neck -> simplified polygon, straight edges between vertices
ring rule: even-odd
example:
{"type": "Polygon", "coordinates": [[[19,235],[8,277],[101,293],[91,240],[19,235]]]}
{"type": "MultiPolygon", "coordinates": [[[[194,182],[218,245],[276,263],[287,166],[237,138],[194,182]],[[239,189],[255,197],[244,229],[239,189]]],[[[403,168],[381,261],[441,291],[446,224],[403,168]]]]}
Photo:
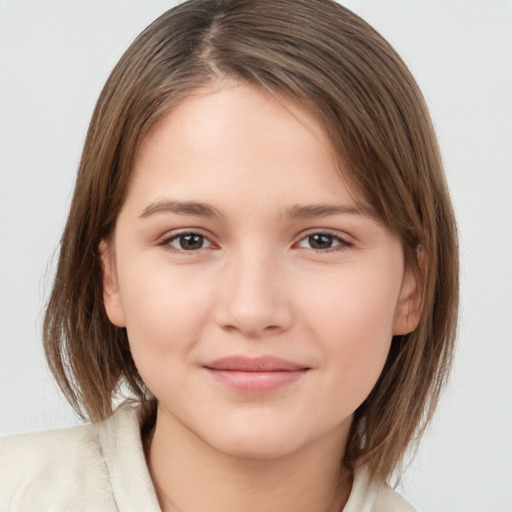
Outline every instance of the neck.
{"type": "Polygon", "coordinates": [[[343,509],[350,493],[352,477],[349,471],[341,467],[341,461],[348,431],[328,433],[320,442],[314,442],[287,455],[273,458],[243,458],[219,452],[197,438],[183,426],[157,420],[155,429],[146,440],[146,449],[149,469],[161,507],[163,512],[181,512],[241,510],[245,512],[279,512],[292,510],[296,512],[338,512],[343,509]]]}

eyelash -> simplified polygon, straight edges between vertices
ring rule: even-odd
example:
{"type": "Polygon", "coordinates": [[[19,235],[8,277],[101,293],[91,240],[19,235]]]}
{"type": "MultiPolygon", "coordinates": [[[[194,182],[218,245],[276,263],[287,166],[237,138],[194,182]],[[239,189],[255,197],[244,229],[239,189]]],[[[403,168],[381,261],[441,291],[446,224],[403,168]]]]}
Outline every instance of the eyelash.
{"type": "Polygon", "coordinates": [[[208,237],[196,231],[186,231],[184,232],[176,233],[164,239],[158,244],[176,252],[189,253],[193,253],[204,249],[208,249],[214,245],[208,238],[208,237]],[[181,247],[176,247],[172,246],[172,242],[176,241],[180,242],[180,238],[182,241],[188,236],[194,236],[200,238],[202,242],[200,247],[196,249],[184,249],[181,243],[180,244],[181,247]],[[208,243],[210,247],[203,247],[204,242],[208,243]]]}
{"type": "Polygon", "coordinates": [[[327,253],[345,250],[353,245],[353,244],[344,238],[337,234],[332,233],[327,231],[315,231],[307,234],[300,239],[295,245],[303,248],[299,245],[306,240],[311,239],[314,237],[325,237],[329,239],[331,243],[335,242],[338,244],[333,247],[321,248],[316,248],[312,247],[306,248],[313,250],[318,253],[327,253]]]}
{"type": "MultiPolygon", "coordinates": [[[[325,231],[314,231],[303,236],[294,246],[299,248],[310,249],[318,253],[327,253],[345,250],[353,245],[353,244],[340,236],[336,234],[325,231]],[[336,243],[336,245],[324,248],[306,247],[301,246],[301,243],[308,240],[311,244],[313,237],[324,237],[328,239],[326,243],[336,243]]],[[[215,244],[208,239],[208,237],[196,231],[186,231],[171,235],[162,240],[158,245],[165,247],[173,251],[183,253],[192,253],[207,249],[215,248],[215,244]],[[200,238],[200,247],[187,249],[183,247],[183,242],[186,237],[193,237],[200,238]],[[176,241],[179,243],[180,247],[175,247],[171,244],[176,241]],[[210,245],[204,247],[205,242],[210,245]]]]}

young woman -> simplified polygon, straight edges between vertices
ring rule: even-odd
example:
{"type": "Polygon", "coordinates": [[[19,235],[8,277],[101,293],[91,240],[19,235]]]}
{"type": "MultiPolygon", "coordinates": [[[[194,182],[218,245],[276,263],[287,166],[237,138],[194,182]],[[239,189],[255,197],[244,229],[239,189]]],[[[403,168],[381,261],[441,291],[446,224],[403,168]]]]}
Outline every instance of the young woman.
{"type": "Polygon", "coordinates": [[[396,511],[412,509],[386,483],[431,416],[451,362],[457,309],[457,249],[455,225],[436,140],[421,93],[406,67],[387,42],[357,16],[331,0],[190,0],[162,15],[137,38],[113,71],[98,101],[86,140],[69,217],[62,240],[58,270],[46,314],[44,338],[47,357],[56,378],[72,405],[92,423],[83,427],[4,439],[0,445],[0,510],[327,511],[396,511]],[[127,389],[133,398],[116,409],[112,400],[127,389]]]}

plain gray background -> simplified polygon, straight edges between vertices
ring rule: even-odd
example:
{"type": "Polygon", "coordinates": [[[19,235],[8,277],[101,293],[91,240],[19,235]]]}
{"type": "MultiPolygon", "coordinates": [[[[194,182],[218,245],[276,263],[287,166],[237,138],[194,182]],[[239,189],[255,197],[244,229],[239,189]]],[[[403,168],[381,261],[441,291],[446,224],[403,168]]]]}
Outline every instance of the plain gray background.
{"type": "MultiPolygon", "coordinates": [[[[438,133],[459,222],[462,259],[462,306],[457,358],[452,380],[436,419],[414,459],[409,466],[399,489],[420,512],[512,512],[512,336],[509,323],[512,316],[512,175],[511,162],[512,120],[512,2],[508,0],[351,0],[343,3],[375,26],[392,43],[411,68],[427,98],[438,133]]],[[[41,315],[53,273],[51,260],[65,220],[83,140],[94,103],[112,67],[138,32],[175,2],[159,0],[0,0],[0,434],[69,426],[78,422],[50,379],[42,355],[40,336],[41,315]]]]}

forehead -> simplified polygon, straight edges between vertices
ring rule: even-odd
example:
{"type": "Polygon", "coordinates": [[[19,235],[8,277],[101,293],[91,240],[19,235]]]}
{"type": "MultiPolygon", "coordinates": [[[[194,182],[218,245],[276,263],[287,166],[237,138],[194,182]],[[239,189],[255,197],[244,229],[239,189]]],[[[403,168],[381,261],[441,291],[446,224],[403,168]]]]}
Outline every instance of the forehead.
{"type": "Polygon", "coordinates": [[[332,201],[337,198],[346,202],[361,203],[360,194],[355,195],[353,186],[347,182],[348,169],[342,167],[339,157],[319,120],[298,101],[288,97],[274,96],[259,87],[238,81],[225,79],[201,88],[171,108],[156,124],[143,141],[134,164],[128,196],[136,191],[156,195],[172,183],[173,193],[184,193],[191,188],[204,199],[215,192],[228,195],[233,192],[238,195],[256,193],[271,197],[264,190],[274,188],[287,192],[289,196],[305,194],[310,202],[332,201]]]}
{"type": "Polygon", "coordinates": [[[287,94],[270,93],[262,87],[232,78],[224,78],[209,83],[195,90],[189,95],[169,108],[167,113],[162,116],[142,142],[142,147],[149,145],[162,137],[164,129],[180,137],[182,143],[188,142],[205,150],[210,140],[230,137],[237,140],[246,147],[251,140],[256,141],[259,135],[272,134],[280,144],[303,144],[307,141],[322,145],[328,151],[333,151],[332,145],[318,118],[297,99],[287,94]]]}

